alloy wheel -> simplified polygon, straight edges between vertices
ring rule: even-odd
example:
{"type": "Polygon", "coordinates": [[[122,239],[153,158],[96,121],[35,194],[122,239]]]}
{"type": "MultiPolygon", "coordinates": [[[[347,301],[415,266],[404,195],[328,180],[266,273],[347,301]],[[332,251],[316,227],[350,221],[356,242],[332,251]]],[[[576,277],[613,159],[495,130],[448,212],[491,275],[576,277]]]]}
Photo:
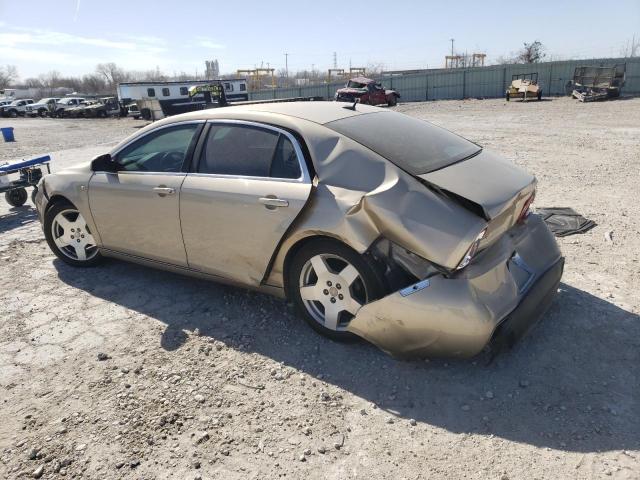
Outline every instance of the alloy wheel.
{"type": "Polygon", "coordinates": [[[301,271],[299,282],[299,291],[305,308],[314,320],[324,327],[334,331],[340,331],[345,330],[349,322],[353,318],[360,307],[368,302],[368,292],[359,272],[354,266],[340,256],[333,254],[320,254],[312,257],[305,263],[301,271]]]}
{"type": "Polygon", "coordinates": [[[70,208],[61,211],[55,216],[51,225],[51,232],[53,240],[59,251],[69,258],[79,261],[86,261],[90,260],[97,255],[98,251],[95,241],[85,220],[78,210],[70,208]]]}

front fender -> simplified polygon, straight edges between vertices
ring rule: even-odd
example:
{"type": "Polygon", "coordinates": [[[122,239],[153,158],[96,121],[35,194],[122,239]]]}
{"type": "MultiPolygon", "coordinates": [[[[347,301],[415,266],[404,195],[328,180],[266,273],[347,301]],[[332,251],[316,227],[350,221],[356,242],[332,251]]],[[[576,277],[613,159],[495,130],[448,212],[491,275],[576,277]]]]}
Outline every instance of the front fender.
{"type": "Polygon", "coordinates": [[[55,199],[63,199],[73,204],[80,212],[86,221],[96,241],[98,246],[102,245],[101,240],[89,207],[88,188],[89,181],[93,173],[90,169],[90,162],[82,165],[45,176],[43,180],[44,191],[42,193],[46,198],[40,203],[41,213],[41,221],[44,222],[44,214],[55,199]]]}

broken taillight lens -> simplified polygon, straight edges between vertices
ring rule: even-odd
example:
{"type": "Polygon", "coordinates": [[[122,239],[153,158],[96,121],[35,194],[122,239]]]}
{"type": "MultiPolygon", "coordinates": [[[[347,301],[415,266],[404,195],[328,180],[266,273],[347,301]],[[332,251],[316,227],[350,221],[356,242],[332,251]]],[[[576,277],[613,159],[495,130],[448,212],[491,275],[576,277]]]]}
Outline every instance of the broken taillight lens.
{"type": "Polygon", "coordinates": [[[535,193],[536,195],[535,189],[533,192],[527,200],[524,205],[521,211],[517,221],[519,223],[521,223],[529,216],[530,212],[530,208],[535,198],[535,193]]]}
{"type": "Polygon", "coordinates": [[[466,267],[471,261],[478,251],[480,243],[486,234],[487,228],[485,228],[476,238],[465,254],[464,256],[456,268],[456,270],[460,270],[466,267]]]}

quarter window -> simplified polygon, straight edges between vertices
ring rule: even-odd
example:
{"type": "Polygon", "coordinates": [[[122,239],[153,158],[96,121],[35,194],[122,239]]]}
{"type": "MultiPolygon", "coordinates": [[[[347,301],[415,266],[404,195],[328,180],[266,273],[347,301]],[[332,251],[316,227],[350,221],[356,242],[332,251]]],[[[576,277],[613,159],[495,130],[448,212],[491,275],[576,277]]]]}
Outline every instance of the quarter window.
{"type": "Polygon", "coordinates": [[[170,96],[170,92],[169,88],[165,88],[167,87],[163,88],[162,87],[162,92],[163,96],[170,96]]]}
{"type": "Polygon", "coordinates": [[[246,91],[246,84],[240,84],[240,91],[246,91]]]}
{"type": "Polygon", "coordinates": [[[188,96],[188,87],[180,87],[180,95],[186,96],[187,94],[188,96]]]}
{"type": "Polygon", "coordinates": [[[117,162],[123,171],[176,172],[180,172],[199,125],[194,123],[164,128],[149,134],[121,151],[117,156],[117,162]]]}
{"type": "Polygon", "coordinates": [[[260,177],[287,178],[297,178],[301,176],[300,167],[295,149],[290,141],[286,136],[274,131],[252,126],[238,125],[219,125],[211,125],[202,158],[199,163],[198,172],[202,173],[260,177]]]}
{"type": "Polygon", "coordinates": [[[148,88],[147,91],[147,96],[150,97],[155,97],[155,89],[153,88],[148,88]]]}

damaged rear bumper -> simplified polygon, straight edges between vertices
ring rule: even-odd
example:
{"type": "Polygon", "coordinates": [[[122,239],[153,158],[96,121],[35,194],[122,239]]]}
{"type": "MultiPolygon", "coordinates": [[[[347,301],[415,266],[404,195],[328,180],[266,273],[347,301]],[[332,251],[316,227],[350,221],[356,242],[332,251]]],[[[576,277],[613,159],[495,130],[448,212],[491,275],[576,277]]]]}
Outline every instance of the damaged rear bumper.
{"type": "Polygon", "coordinates": [[[495,244],[479,254],[473,263],[453,277],[433,276],[412,291],[405,289],[363,306],[350,323],[348,329],[371,342],[389,354],[400,357],[425,356],[470,357],[479,353],[491,342],[500,348],[511,345],[526,332],[542,315],[554,297],[562,274],[564,261],[553,236],[540,217],[531,214],[524,224],[514,227],[495,244]]]}

